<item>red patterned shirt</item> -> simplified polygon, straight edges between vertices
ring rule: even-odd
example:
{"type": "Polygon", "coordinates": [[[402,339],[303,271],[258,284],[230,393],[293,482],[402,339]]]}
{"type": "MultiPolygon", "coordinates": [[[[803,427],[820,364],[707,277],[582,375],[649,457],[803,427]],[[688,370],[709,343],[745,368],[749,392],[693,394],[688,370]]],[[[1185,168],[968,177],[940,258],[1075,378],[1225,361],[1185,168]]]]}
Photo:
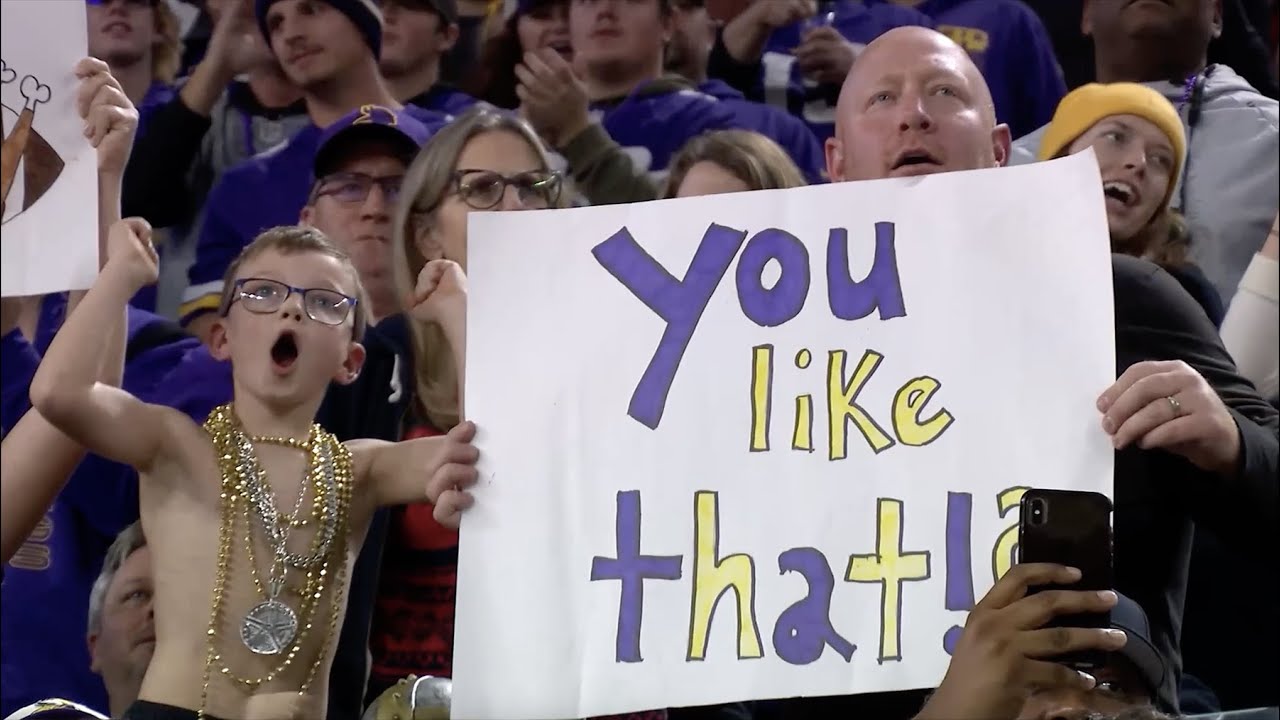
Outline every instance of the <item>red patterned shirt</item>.
{"type": "MultiPolygon", "coordinates": [[[[419,503],[397,508],[392,513],[383,558],[370,637],[370,647],[373,661],[367,697],[374,698],[409,674],[451,677],[454,629],[454,609],[456,593],[458,533],[436,523],[430,503],[419,503]]],[[[612,716],[595,720],[667,720],[665,709],[612,716]]],[[[440,435],[434,428],[419,426],[410,429],[404,436],[405,440],[440,435]]]]}

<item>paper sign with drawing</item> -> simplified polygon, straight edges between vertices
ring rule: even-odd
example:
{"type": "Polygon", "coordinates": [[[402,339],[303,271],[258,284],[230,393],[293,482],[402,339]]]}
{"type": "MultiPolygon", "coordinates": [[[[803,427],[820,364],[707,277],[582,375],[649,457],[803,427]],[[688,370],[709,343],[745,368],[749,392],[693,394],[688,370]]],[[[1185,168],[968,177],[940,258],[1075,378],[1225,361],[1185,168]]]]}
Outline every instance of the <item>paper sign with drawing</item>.
{"type": "Polygon", "coordinates": [[[941,678],[966,612],[1012,562],[1020,494],[1027,485],[1111,492],[1112,450],[1099,425],[1093,399],[1115,379],[1109,245],[1095,160],[1086,152],[1064,160],[1019,168],[555,212],[473,214],[470,228],[467,414],[481,423],[482,479],[463,524],[457,601],[453,718],[565,718],[758,698],[859,693],[934,686],[941,678]]]}
{"type": "Polygon", "coordinates": [[[87,54],[86,14],[83,4],[34,0],[6,0],[0,4],[3,57],[0,69],[0,103],[3,107],[3,153],[0,180],[3,225],[0,229],[0,264],[4,296],[25,295],[88,287],[97,271],[97,179],[95,154],[84,136],[75,105],[77,83],[72,72],[74,64],[87,54]]]}

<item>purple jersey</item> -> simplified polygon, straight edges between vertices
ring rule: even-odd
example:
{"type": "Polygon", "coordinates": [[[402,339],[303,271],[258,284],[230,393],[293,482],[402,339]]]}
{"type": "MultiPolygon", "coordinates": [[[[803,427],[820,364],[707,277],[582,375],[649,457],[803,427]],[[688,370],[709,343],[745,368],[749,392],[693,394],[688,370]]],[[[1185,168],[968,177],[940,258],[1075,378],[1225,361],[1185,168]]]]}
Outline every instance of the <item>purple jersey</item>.
{"type": "MultiPolygon", "coordinates": [[[[841,87],[820,84],[803,76],[792,52],[800,44],[807,27],[804,22],[777,29],[769,38],[762,56],[761,95],[768,104],[783,108],[804,120],[820,142],[834,135],[835,109],[841,87]]],[[[834,6],[831,25],[847,40],[857,46],[864,46],[888,30],[903,26],[933,26],[929,17],[915,10],[891,4],[863,4],[859,2],[842,2],[834,6]]]]}
{"type": "MultiPolygon", "coordinates": [[[[947,35],[967,51],[985,78],[992,94],[998,121],[1009,125],[1012,137],[1016,139],[1048,123],[1066,91],[1065,83],[1048,34],[1038,16],[1019,0],[921,0],[913,8],[931,17],[939,31],[947,35]]],[[[870,0],[882,3],[889,0],[870,0]]]]}
{"type": "MultiPolygon", "coordinates": [[[[101,679],[90,670],[86,639],[89,594],[107,550],[119,532],[139,517],[136,473],[130,468],[91,454],[76,469],[46,515],[5,568],[0,620],[0,715],[6,716],[23,706],[56,696],[94,707],[108,706],[101,679]]],[[[178,402],[169,398],[175,394],[161,391],[162,380],[190,354],[208,352],[193,338],[167,340],[137,353],[126,363],[122,386],[144,400],[161,402],[200,418],[215,404],[230,400],[231,382],[187,379],[187,392],[178,402]]],[[[27,392],[43,350],[61,323],[65,305],[64,296],[52,295],[45,298],[36,344],[27,343],[16,330],[3,339],[3,361],[0,365],[4,402],[3,423],[6,434],[28,409],[27,392]]],[[[128,336],[133,350],[141,331],[163,320],[137,308],[128,309],[128,336]]]]}
{"type": "Polygon", "coordinates": [[[700,84],[698,89],[729,107],[742,128],[752,130],[772,139],[787,152],[810,184],[826,182],[825,157],[822,145],[807,125],[798,118],[779,108],[747,100],[743,94],[723,81],[712,79],[700,84]]]}

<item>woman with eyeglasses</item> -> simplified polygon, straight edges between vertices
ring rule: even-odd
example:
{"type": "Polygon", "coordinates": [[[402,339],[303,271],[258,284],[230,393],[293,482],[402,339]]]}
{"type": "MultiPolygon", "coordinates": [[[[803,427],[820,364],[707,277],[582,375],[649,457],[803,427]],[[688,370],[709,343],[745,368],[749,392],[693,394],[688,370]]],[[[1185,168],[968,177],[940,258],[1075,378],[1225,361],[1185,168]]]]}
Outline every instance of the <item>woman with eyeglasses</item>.
{"type": "MultiPolygon", "coordinates": [[[[464,114],[438,132],[426,143],[403,177],[392,221],[391,272],[403,312],[382,320],[365,334],[366,360],[360,378],[351,386],[332,388],[320,415],[346,427],[330,427],[340,436],[397,440],[445,433],[459,422],[464,319],[467,217],[472,213],[561,207],[561,180],[548,164],[546,152],[532,129],[515,116],[481,105],[464,114]],[[420,279],[435,281],[434,291],[421,303],[417,297],[420,279]]],[[[408,675],[451,677],[457,534],[436,522],[431,505],[424,503],[395,509],[390,513],[369,642],[372,659],[366,701],[373,701],[408,675]]]]}

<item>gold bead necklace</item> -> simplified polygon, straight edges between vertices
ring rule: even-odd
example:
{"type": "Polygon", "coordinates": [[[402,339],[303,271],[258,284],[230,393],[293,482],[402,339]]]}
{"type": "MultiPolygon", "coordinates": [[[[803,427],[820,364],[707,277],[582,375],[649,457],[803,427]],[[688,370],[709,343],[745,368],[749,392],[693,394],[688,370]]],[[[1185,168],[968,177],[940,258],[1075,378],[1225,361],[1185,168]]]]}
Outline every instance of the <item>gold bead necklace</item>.
{"type": "MultiPolygon", "coordinates": [[[[248,437],[241,430],[230,403],[214,410],[204,425],[215,447],[221,475],[219,548],[209,625],[199,720],[204,720],[214,667],[223,676],[250,693],[263,684],[271,682],[292,665],[314,627],[315,614],[325,596],[326,580],[336,574],[330,590],[331,605],[328,626],[298,694],[305,696],[325,658],[340,621],[341,595],[344,591],[350,502],[353,488],[353,465],[350,451],[332,435],[315,426],[306,442],[291,439],[248,437]],[[310,518],[320,527],[310,545],[310,556],[289,556],[289,564],[306,570],[297,621],[302,627],[290,641],[284,658],[266,674],[257,678],[242,678],[228,667],[218,649],[218,635],[224,619],[224,604],[231,571],[234,538],[238,525],[243,521],[249,571],[258,596],[266,597],[253,552],[253,495],[271,491],[269,485],[245,471],[244,455],[245,442],[273,443],[304,450],[310,455],[308,471],[294,515],[300,515],[307,483],[315,489],[310,518]],[[337,573],[330,573],[331,564],[337,563],[337,573]]],[[[268,524],[277,522],[263,514],[259,505],[259,520],[268,536],[272,537],[268,524]]],[[[277,563],[284,554],[278,547],[277,563]]]]}

